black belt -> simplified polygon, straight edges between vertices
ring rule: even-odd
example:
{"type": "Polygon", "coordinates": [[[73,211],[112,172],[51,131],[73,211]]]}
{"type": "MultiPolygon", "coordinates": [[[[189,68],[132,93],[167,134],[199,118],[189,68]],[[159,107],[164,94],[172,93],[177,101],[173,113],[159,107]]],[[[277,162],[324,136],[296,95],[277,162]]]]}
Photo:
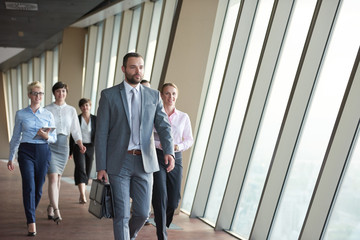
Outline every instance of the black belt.
{"type": "Polygon", "coordinates": [[[127,152],[128,154],[137,155],[141,155],[141,150],[133,149],[135,150],[128,150],[127,152]]]}

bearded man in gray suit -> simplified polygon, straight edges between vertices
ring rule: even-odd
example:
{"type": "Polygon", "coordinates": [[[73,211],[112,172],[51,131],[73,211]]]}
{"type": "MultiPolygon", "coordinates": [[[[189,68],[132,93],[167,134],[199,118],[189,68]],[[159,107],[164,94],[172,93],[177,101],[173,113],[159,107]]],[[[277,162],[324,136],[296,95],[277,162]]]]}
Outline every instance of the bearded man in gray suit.
{"type": "Polygon", "coordinates": [[[165,155],[165,162],[169,173],[175,166],[173,144],[171,133],[171,128],[158,91],[145,87],[139,84],[143,77],[144,71],[144,60],[138,53],[129,53],[124,56],[122,70],[125,75],[125,80],[120,84],[102,91],[97,114],[97,127],[95,143],[97,178],[109,181],[111,186],[114,206],[114,216],[113,223],[115,240],[123,240],[134,239],[148,217],[152,190],[152,173],[159,170],[153,136],[153,126],[158,132],[165,155]],[[132,200],[132,213],[130,219],[130,196],[132,200]]]}

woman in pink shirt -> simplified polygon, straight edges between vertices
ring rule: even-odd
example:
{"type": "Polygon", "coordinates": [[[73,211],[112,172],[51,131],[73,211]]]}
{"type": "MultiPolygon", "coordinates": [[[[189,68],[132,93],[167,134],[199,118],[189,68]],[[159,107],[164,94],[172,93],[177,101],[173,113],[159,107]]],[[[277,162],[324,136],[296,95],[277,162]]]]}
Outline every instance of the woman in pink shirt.
{"type": "Polygon", "coordinates": [[[176,109],[175,105],[178,95],[178,89],[176,85],[172,83],[166,83],[162,86],[161,95],[163,102],[165,111],[167,115],[172,128],[172,135],[174,144],[175,158],[175,168],[170,172],[165,171],[167,167],[164,162],[164,157],[159,138],[155,130],[154,132],[154,136],[160,170],[160,171],[153,173],[154,180],[153,189],[152,203],[154,211],[155,220],[158,240],[167,239],[166,227],[169,227],[173,218],[174,212],[178,206],[181,197],[180,193],[181,189],[182,171],[182,152],[190,148],[193,143],[193,139],[191,125],[189,117],[187,114],[176,109]]]}

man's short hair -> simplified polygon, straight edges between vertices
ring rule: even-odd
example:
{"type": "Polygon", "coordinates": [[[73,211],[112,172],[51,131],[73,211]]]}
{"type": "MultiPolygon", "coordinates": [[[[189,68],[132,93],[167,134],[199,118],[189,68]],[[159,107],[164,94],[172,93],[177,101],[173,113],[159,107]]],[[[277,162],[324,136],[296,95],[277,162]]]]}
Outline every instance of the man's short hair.
{"type": "Polygon", "coordinates": [[[140,58],[138,57],[143,58],[141,55],[135,52],[129,52],[131,53],[127,53],[123,58],[123,66],[126,67],[128,59],[128,58],[133,57],[140,58]]]}

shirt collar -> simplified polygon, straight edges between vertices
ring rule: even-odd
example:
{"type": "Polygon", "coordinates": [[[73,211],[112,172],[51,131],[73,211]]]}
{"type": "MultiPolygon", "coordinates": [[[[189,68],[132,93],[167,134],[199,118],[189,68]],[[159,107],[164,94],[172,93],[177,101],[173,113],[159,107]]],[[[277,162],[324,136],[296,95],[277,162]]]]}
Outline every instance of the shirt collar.
{"type": "MultiPolygon", "coordinates": [[[[124,80],[124,84],[126,92],[129,93],[131,92],[133,88],[130,84],[125,81],[127,80],[124,80]]],[[[138,85],[134,88],[139,92],[140,90],[140,84],[137,84],[138,85]]]]}
{"type": "Polygon", "coordinates": [[[40,106],[39,110],[38,108],[39,113],[43,113],[44,109],[44,108],[40,106]]]}
{"type": "MultiPolygon", "coordinates": [[[[44,109],[41,105],[39,108],[35,113],[38,111],[40,113],[41,113],[45,110],[44,109]]],[[[30,106],[30,104],[27,108],[29,112],[30,110],[32,113],[32,110],[30,106]]]]}
{"type": "Polygon", "coordinates": [[[178,115],[178,110],[175,108],[173,113],[168,117],[171,117],[177,115],[178,115]]]}
{"type": "Polygon", "coordinates": [[[53,105],[59,108],[63,108],[68,105],[66,103],[65,101],[62,105],[58,105],[54,102],[53,101],[53,105]]]}

